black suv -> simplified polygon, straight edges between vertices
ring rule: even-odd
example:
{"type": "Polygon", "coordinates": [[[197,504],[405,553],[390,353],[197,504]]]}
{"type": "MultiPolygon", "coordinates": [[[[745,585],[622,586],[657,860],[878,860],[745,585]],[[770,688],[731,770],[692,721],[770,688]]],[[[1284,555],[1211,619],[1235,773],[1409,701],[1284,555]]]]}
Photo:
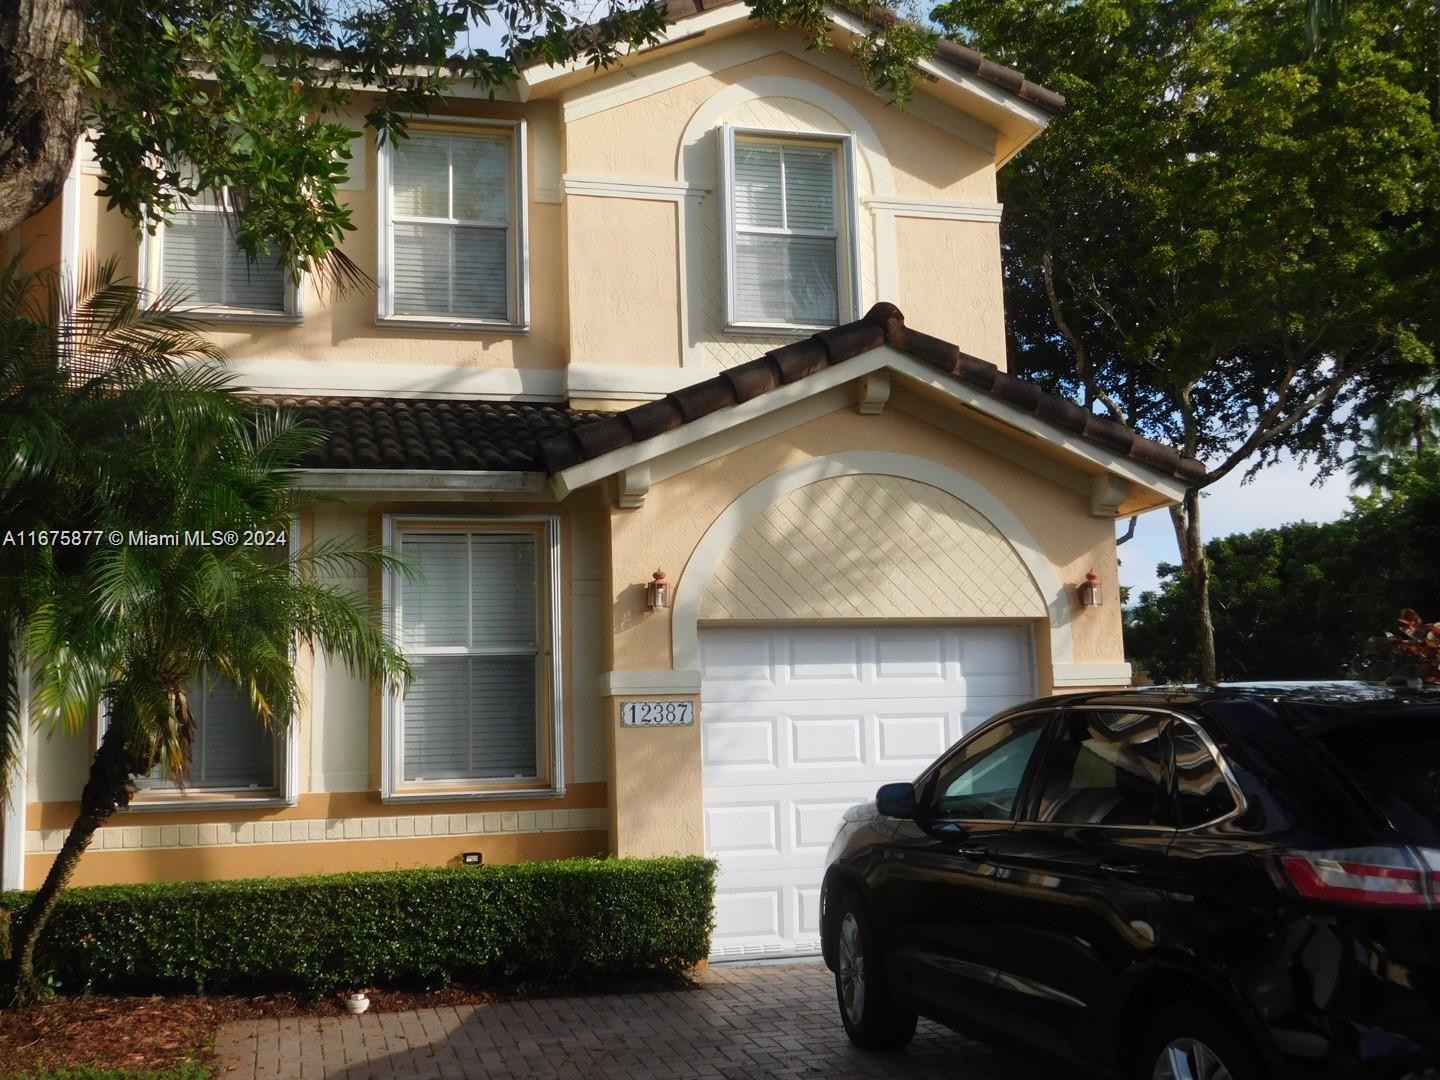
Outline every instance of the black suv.
{"type": "Polygon", "coordinates": [[[874,802],[848,811],[830,852],[821,901],[822,940],[846,1030],[862,1048],[898,1046],[914,1033],[917,1014],[1066,1058],[1101,1074],[1153,1080],[1247,1080],[1294,1077],[1387,1079],[1440,1077],[1440,896],[1440,695],[1354,686],[1307,689],[1148,690],[1055,697],[1007,711],[982,725],[910,784],[887,784],[874,802]]]}

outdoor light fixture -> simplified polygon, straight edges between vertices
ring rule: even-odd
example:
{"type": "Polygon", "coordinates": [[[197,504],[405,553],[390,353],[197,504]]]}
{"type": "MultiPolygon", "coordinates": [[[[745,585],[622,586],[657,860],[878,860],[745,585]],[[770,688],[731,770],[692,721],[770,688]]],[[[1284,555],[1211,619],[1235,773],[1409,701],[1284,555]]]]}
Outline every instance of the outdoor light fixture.
{"type": "Polygon", "coordinates": [[[1084,582],[1078,588],[1080,601],[1083,607],[1096,607],[1102,605],[1102,594],[1097,574],[1092,570],[1086,574],[1084,582]]]}
{"type": "Polygon", "coordinates": [[[646,587],[646,605],[649,610],[656,611],[668,608],[669,592],[669,585],[663,570],[658,569],[652,574],[652,579],[646,587]]]}

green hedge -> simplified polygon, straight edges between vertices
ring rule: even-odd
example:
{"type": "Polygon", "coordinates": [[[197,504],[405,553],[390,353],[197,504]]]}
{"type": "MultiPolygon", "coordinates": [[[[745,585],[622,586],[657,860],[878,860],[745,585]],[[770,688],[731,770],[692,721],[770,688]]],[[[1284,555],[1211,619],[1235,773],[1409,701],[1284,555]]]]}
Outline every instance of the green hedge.
{"type": "MultiPolygon", "coordinates": [[[[577,859],[464,869],[435,869],[250,880],[74,888],[63,893],[37,951],[37,971],[65,990],[295,989],[317,995],[337,988],[417,981],[435,984],[459,977],[494,982],[551,982],[684,969],[707,957],[712,917],[715,863],[690,857],[649,859],[577,859]]],[[[29,894],[0,894],[0,907],[17,909],[29,894]]]]}

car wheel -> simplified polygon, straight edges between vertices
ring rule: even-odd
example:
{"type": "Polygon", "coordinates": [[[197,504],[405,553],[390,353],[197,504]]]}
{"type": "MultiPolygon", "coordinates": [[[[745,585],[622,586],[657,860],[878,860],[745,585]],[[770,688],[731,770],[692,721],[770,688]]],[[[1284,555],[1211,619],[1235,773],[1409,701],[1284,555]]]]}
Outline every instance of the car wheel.
{"type": "Polygon", "coordinates": [[[847,1035],[856,1046],[866,1050],[894,1048],[907,1043],[915,1034],[917,1015],[897,1007],[891,996],[873,922],[858,897],[851,891],[841,896],[836,917],[835,980],[838,1005],[847,1035]]]}
{"type": "Polygon", "coordinates": [[[1264,1073],[1253,1050],[1234,1022],[1226,1019],[1201,1004],[1174,1006],[1160,1015],[1148,1028],[1136,1057],[1135,1080],[1262,1080],[1264,1073]]]}

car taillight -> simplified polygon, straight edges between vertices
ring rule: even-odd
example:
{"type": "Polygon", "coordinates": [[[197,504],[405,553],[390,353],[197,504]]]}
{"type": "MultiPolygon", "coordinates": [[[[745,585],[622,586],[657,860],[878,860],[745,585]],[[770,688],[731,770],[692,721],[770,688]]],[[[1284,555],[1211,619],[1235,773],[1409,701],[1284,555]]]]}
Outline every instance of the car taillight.
{"type": "Polygon", "coordinates": [[[1424,859],[1412,849],[1400,845],[1321,851],[1292,852],[1282,856],[1280,862],[1289,881],[1302,896],[1313,899],[1368,906],[1422,908],[1434,906],[1440,889],[1440,852],[1432,852],[1424,859]]]}

